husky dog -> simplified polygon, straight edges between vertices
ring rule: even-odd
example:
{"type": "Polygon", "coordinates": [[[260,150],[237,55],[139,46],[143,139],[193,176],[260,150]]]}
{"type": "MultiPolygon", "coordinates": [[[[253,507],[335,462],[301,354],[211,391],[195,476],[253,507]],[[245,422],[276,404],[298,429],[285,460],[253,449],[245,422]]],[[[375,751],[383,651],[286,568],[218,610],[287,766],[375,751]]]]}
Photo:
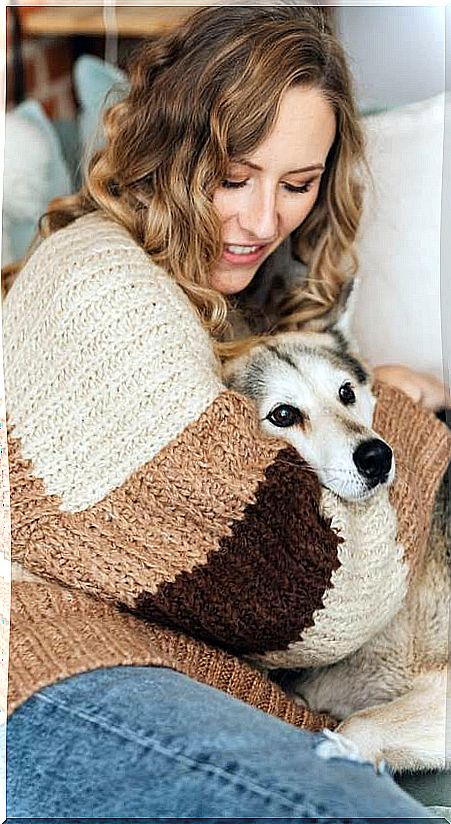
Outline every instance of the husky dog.
{"type": "Polygon", "coordinates": [[[288,332],[254,341],[248,351],[225,364],[224,374],[227,385],[250,398],[259,410],[262,429],[268,434],[286,439],[316,472],[321,484],[345,500],[360,500],[372,495],[378,486],[389,483],[394,479],[395,465],[391,448],[371,429],[375,400],[372,393],[370,372],[350,350],[349,320],[356,291],[348,287],[342,291],[339,315],[324,332],[309,331],[288,332]]]}
{"type": "MultiPolygon", "coordinates": [[[[342,722],[324,743],[325,757],[334,757],[344,745],[377,766],[384,761],[395,771],[443,768],[451,763],[445,752],[447,665],[450,597],[451,593],[449,496],[445,480],[438,496],[427,552],[411,581],[401,609],[384,629],[353,654],[329,666],[304,669],[284,680],[284,684],[297,700],[313,710],[329,713],[342,722]]],[[[224,365],[225,382],[231,388],[249,397],[257,407],[263,431],[281,437],[293,445],[316,473],[321,484],[346,501],[365,500],[394,479],[395,468],[392,450],[371,428],[375,402],[369,369],[352,353],[356,350],[348,331],[353,302],[351,290],[344,289],[342,299],[342,312],[322,332],[305,330],[280,334],[256,340],[224,365]]]]}

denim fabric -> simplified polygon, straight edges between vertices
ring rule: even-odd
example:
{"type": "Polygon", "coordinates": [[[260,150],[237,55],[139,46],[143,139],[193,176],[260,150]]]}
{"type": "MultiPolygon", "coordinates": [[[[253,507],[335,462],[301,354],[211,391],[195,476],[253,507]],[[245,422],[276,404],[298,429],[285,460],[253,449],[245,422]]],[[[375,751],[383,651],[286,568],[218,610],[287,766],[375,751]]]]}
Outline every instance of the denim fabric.
{"type": "Polygon", "coordinates": [[[405,794],[387,773],[377,775],[372,766],[339,758],[326,761],[314,753],[323,736],[304,732],[209,687],[167,669],[146,667],[113,667],[77,675],[38,692],[14,712],[7,726],[7,821],[19,819],[138,818],[210,818],[285,819],[326,818],[339,822],[352,818],[364,821],[370,818],[410,821],[433,818],[427,810],[405,794]]]}

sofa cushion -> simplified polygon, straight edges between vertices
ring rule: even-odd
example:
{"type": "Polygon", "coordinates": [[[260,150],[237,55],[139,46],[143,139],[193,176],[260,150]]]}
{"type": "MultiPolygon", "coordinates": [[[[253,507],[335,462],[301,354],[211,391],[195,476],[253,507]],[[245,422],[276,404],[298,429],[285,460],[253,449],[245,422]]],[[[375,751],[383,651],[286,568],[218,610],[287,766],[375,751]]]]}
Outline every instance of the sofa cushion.
{"type": "Polygon", "coordinates": [[[61,195],[69,194],[72,189],[71,177],[63,156],[59,139],[52,123],[39,102],[32,100],[27,100],[5,115],[5,152],[3,214],[2,266],[23,256],[37,228],[39,218],[45,211],[50,200],[61,195]]]}
{"type": "Polygon", "coordinates": [[[445,95],[441,94],[427,100],[370,116],[364,119],[369,162],[374,181],[374,191],[367,190],[364,213],[357,246],[360,263],[361,282],[356,301],[353,328],[362,353],[372,366],[384,363],[400,363],[443,379],[440,290],[440,256],[441,200],[445,95]]]}

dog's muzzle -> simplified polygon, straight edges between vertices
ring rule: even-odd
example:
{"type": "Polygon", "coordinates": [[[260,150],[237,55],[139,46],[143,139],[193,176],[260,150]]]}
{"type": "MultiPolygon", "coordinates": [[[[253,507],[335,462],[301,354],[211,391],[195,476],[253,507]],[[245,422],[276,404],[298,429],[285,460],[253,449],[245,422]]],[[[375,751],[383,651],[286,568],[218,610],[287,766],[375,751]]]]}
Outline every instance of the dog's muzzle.
{"type": "Polygon", "coordinates": [[[393,456],[391,448],[383,441],[379,439],[372,439],[363,442],[359,445],[353,454],[353,460],[360,474],[366,480],[369,489],[387,481],[392,466],[393,456]]]}

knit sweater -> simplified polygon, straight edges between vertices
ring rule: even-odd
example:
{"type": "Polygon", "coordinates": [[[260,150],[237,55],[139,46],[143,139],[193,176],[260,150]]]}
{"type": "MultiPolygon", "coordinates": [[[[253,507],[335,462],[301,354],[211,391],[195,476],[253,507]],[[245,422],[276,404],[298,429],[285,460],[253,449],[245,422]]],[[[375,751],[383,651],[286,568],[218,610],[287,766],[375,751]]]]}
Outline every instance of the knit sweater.
{"type": "Polygon", "coordinates": [[[404,599],[410,573],[426,544],[434,496],[451,451],[445,427],[394,389],[379,385],[375,429],[393,445],[399,474],[392,490],[375,495],[369,508],[343,502],[323,490],[297,453],[280,440],[261,435],[256,412],[246,399],[224,388],[209,339],[185,294],[163,270],[156,266],[123,228],[98,213],[84,216],[40,243],[4,300],[3,329],[11,505],[12,558],[26,571],[12,586],[8,708],[10,713],[39,688],[75,673],[116,664],[162,665],[174,668],[297,725],[315,729],[335,723],[292,702],[252,661],[256,659],[272,667],[331,663],[358,648],[394,615],[404,599]]]}

